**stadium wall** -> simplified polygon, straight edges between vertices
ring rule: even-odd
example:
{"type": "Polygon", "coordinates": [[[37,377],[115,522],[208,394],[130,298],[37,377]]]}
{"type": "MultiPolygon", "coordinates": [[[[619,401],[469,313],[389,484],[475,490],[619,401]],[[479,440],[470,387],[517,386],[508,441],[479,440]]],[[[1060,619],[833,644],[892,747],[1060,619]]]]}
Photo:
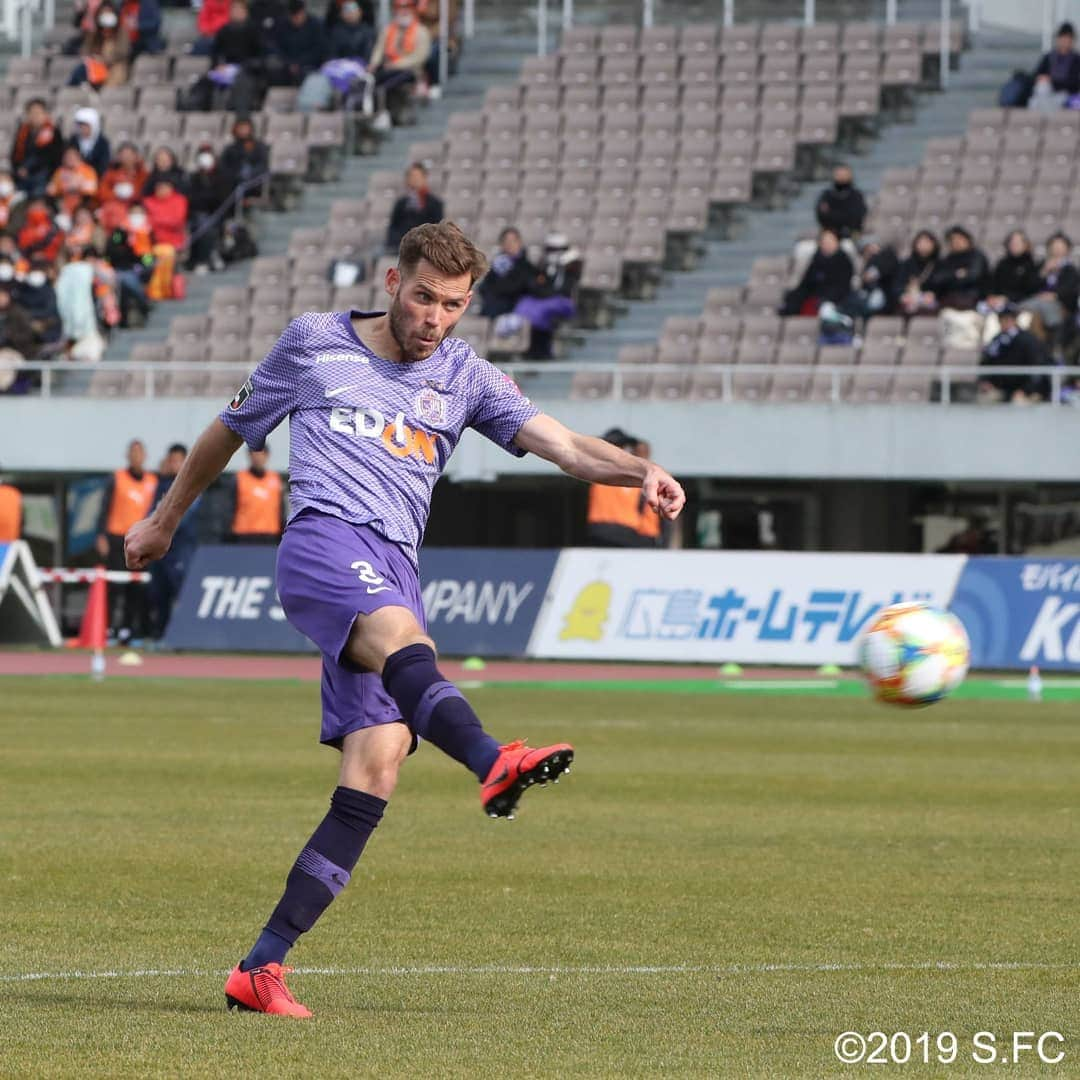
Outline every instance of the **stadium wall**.
{"type": "MultiPolygon", "coordinates": [[[[970,632],[974,667],[1074,669],[1080,664],[1080,560],[913,555],[639,551],[604,549],[535,550],[429,549],[423,553],[421,571],[429,630],[448,655],[519,656],[554,659],[795,665],[856,664],[860,636],[882,606],[905,600],[925,600],[956,611],[970,632]]],[[[274,590],[274,550],[263,547],[201,547],[190,570],[168,629],[165,644],[177,649],[284,652],[312,651],[311,645],[288,625],[274,590]]]]}
{"type": "MultiPolygon", "coordinates": [[[[649,435],[655,457],[682,477],[757,477],[843,479],[1034,481],[1073,481],[1080,452],[1080,430],[1074,410],[1068,407],[988,408],[969,406],[834,406],[815,404],[670,405],[661,403],[537,401],[539,405],[581,431],[600,432],[616,424],[649,435]]],[[[0,403],[0,461],[7,472],[109,472],[123,459],[127,441],[136,436],[146,440],[150,461],[156,461],[172,441],[192,442],[215,412],[209,401],[119,400],[20,399],[0,403]]],[[[487,480],[503,475],[551,472],[553,468],[531,456],[517,460],[470,432],[452,458],[446,474],[456,480],[487,480]]],[[[284,425],[273,438],[275,461],[284,462],[288,433],[284,425]]]]}

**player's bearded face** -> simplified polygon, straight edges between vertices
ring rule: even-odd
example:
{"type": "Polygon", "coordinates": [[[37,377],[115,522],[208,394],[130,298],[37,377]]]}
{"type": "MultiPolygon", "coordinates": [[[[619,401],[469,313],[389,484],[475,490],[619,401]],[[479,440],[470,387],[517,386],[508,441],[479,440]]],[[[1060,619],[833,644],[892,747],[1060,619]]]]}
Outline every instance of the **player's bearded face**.
{"type": "Polygon", "coordinates": [[[418,272],[414,278],[402,280],[390,306],[388,315],[390,330],[401,351],[404,361],[418,361],[430,357],[446,337],[451,333],[464,312],[469,296],[467,275],[460,279],[449,279],[418,272]]]}

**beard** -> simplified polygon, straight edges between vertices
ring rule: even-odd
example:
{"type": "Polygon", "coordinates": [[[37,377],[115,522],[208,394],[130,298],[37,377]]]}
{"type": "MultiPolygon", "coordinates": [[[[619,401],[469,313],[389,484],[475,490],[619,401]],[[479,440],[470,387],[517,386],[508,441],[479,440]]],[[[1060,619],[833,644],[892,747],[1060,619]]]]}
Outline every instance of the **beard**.
{"type": "Polygon", "coordinates": [[[424,360],[430,357],[449,333],[452,327],[430,348],[410,338],[405,312],[396,296],[390,306],[388,314],[390,332],[402,352],[402,361],[413,362],[424,360]]]}

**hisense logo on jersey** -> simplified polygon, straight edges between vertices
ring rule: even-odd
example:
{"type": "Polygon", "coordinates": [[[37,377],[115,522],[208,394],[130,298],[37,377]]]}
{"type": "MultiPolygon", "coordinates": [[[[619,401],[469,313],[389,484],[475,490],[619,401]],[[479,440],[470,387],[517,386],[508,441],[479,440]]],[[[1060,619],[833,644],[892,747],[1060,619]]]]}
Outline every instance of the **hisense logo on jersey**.
{"type": "Polygon", "coordinates": [[[350,362],[368,364],[370,358],[358,352],[352,353],[337,352],[335,353],[321,353],[316,356],[315,361],[316,365],[344,362],[350,362]]]}
{"type": "Polygon", "coordinates": [[[413,428],[405,422],[404,412],[399,411],[390,419],[377,409],[364,407],[338,406],[332,409],[330,415],[330,429],[338,433],[363,438],[378,439],[389,453],[398,458],[411,457],[433,465],[437,461],[436,435],[419,428],[413,428]]]}

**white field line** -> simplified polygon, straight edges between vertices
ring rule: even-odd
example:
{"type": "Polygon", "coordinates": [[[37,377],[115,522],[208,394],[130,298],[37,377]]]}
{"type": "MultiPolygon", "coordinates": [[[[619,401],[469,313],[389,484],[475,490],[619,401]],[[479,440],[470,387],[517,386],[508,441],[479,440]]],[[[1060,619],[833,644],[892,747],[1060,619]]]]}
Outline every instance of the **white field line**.
{"type": "MultiPolygon", "coordinates": [[[[295,974],[302,975],[377,977],[528,975],[564,976],[594,975],[607,976],[704,974],[720,976],[833,973],[952,972],[1079,971],[1080,964],[1021,962],[969,962],[927,961],[915,963],[780,963],[713,965],[542,966],[438,966],[295,968],[295,974]]],[[[31,972],[0,974],[0,983],[11,983],[55,980],[60,981],[100,979],[225,977],[229,972],[194,969],[137,969],[133,970],[31,972]]]]}

